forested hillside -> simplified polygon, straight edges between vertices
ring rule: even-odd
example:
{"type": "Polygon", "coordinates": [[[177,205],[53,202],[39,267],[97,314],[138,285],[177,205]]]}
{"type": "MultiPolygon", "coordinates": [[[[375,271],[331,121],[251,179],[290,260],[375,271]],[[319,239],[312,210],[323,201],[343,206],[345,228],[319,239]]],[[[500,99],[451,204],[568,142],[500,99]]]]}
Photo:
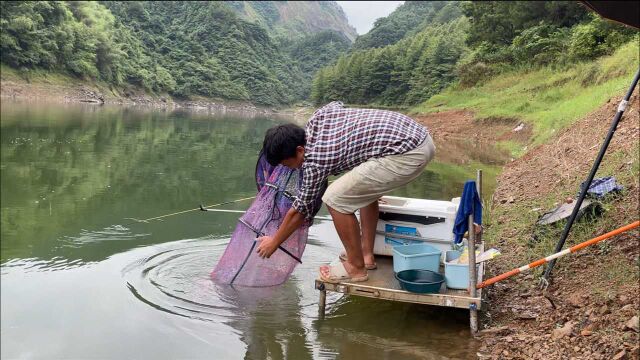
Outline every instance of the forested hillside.
{"type": "Polygon", "coordinates": [[[289,40],[302,38],[306,35],[313,34],[327,30],[343,34],[351,43],[357,36],[356,30],[349,23],[341,7],[334,1],[229,1],[225,3],[245,20],[262,25],[277,39],[289,40]]]}
{"type": "Polygon", "coordinates": [[[39,2],[2,2],[0,20],[2,25],[1,40],[2,64],[23,72],[36,69],[67,74],[81,79],[105,83],[116,93],[132,86],[157,94],[167,93],[178,98],[204,97],[247,101],[267,105],[286,104],[308,97],[311,77],[317,68],[332,62],[341,53],[349,47],[353,32],[340,8],[333,2],[318,4],[314,2],[304,5],[315,12],[314,23],[306,23],[310,15],[300,10],[301,4],[282,2],[252,2],[242,7],[250,14],[257,14],[257,9],[262,9],[262,15],[248,18],[238,10],[239,2],[95,2],[73,1],[66,2],[43,1],[39,2]],[[295,41],[281,41],[288,32],[297,34],[295,41]],[[269,9],[278,11],[269,17],[269,9]]]}
{"type": "Polygon", "coordinates": [[[264,105],[284,105],[311,98],[316,105],[338,99],[348,103],[400,107],[416,106],[450,86],[473,87],[499,74],[543,67],[562,68],[610,54],[619,46],[632,40],[637,32],[594,15],[577,2],[565,1],[530,2],[506,2],[408,1],[385,18],[378,19],[370,32],[354,39],[355,33],[341,8],[334,2],[231,1],[227,2],[46,1],[32,2],[5,1],[0,3],[0,45],[2,66],[11,69],[28,81],[32,73],[62,74],[82,83],[99,84],[118,97],[139,89],[151,94],[187,99],[207,98],[243,101],[264,105]]]}
{"type": "Polygon", "coordinates": [[[610,54],[619,46],[632,40],[637,31],[606,20],[590,12],[576,1],[524,2],[481,1],[477,2],[408,2],[386,18],[378,20],[370,32],[356,40],[352,52],[341,57],[335,65],[323,68],[315,75],[311,98],[318,104],[338,99],[351,103],[396,106],[410,106],[423,102],[454,82],[463,87],[474,86],[498,74],[516,70],[549,66],[560,68],[610,54]]]}
{"type": "Polygon", "coordinates": [[[358,50],[382,47],[396,43],[407,35],[415,35],[415,33],[428,24],[439,24],[449,21],[460,16],[460,10],[458,5],[454,3],[441,1],[407,1],[388,16],[376,20],[373,27],[368,33],[358,37],[354,44],[353,49],[358,50]]]}

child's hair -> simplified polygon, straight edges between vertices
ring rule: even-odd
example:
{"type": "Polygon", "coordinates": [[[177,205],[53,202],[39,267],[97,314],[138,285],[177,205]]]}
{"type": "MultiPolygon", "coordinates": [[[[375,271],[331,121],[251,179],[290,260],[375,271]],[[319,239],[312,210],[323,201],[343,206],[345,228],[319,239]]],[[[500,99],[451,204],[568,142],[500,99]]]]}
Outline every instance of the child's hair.
{"type": "Polygon", "coordinates": [[[304,129],[294,124],[284,124],[268,129],[265,135],[263,146],[263,151],[267,160],[272,166],[276,166],[284,160],[295,156],[297,146],[305,146],[306,142],[305,133],[304,129]]]}

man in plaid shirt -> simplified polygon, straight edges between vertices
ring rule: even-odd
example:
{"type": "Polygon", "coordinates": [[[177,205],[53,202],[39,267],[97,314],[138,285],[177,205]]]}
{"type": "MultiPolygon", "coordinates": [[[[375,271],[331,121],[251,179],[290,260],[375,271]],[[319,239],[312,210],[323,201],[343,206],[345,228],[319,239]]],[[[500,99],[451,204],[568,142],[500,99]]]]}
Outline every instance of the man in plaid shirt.
{"type": "Polygon", "coordinates": [[[337,231],[346,251],[340,256],[341,260],[320,268],[320,277],[328,282],[351,281],[364,281],[368,280],[367,271],[376,268],[373,250],[376,227],[379,214],[378,201],[382,195],[406,184],[421,174],[425,166],[435,155],[435,146],[426,128],[403,114],[384,110],[345,108],[341,102],[333,102],[316,111],[304,129],[292,124],[281,125],[268,130],[265,136],[263,150],[269,162],[273,165],[281,164],[293,168],[302,168],[302,185],[298,195],[275,235],[261,237],[257,252],[267,259],[306,219],[311,220],[313,207],[329,175],[336,175],[347,172],[330,185],[322,198],[332,217],[337,231]],[[360,224],[354,214],[356,210],[360,210],[360,224]]]}

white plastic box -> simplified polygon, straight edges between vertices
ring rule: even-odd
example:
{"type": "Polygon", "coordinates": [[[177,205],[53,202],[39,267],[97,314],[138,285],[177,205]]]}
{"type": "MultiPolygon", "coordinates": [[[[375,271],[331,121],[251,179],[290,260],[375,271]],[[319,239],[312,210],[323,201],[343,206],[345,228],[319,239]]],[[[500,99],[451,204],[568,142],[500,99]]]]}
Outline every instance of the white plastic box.
{"type": "Polygon", "coordinates": [[[452,232],[459,202],[459,198],[446,201],[430,200],[389,196],[384,196],[379,206],[380,212],[374,246],[374,254],[393,256],[393,246],[420,243],[426,243],[440,250],[444,253],[452,248],[454,237],[452,232]]]}

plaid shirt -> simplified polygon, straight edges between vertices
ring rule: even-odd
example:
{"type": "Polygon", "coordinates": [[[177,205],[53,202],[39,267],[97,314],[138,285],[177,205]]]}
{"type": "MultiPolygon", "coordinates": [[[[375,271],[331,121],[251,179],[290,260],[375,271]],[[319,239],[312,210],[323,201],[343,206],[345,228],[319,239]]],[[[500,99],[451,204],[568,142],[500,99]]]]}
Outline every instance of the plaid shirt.
{"type": "Polygon", "coordinates": [[[298,196],[293,203],[292,207],[309,219],[315,200],[319,195],[322,184],[331,175],[336,175],[352,169],[371,158],[382,157],[389,155],[401,154],[414,149],[424,141],[428,133],[427,129],[410,118],[402,114],[383,110],[347,108],[340,102],[332,102],[317,110],[306,125],[306,142],[304,160],[302,167],[303,176],[302,183],[298,196]]]}

